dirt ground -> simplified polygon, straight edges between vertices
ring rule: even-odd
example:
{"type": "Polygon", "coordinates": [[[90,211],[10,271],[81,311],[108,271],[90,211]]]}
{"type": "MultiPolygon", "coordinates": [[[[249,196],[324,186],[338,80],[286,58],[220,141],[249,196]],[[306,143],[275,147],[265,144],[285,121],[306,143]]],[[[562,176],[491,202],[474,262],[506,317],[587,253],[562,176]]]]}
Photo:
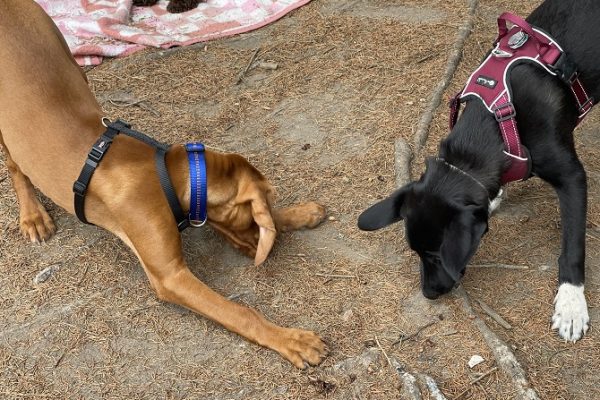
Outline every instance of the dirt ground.
{"type": "MultiPolygon", "coordinates": [[[[267,176],[278,191],[278,206],[312,199],[327,206],[329,219],[315,230],[282,235],[266,264],[256,268],[209,229],[184,231],[185,255],[194,273],[223,295],[257,309],[278,324],[316,330],[330,343],[331,353],[320,366],[298,371],[274,352],[252,345],[192,312],[157,301],[136,258],[117,238],[100,229],[83,225],[45,198],[46,204],[60,231],[44,245],[32,246],[19,237],[17,204],[2,157],[0,171],[0,398],[30,398],[143,399],[387,399],[403,397],[402,372],[432,376],[447,399],[510,399],[518,396],[511,378],[498,369],[492,353],[455,293],[430,302],[420,294],[417,258],[405,245],[401,224],[375,233],[358,232],[355,219],[364,208],[394,190],[394,139],[404,137],[410,144],[418,121],[442,75],[459,27],[468,16],[468,1],[366,0],[315,0],[273,24],[251,33],[175,50],[148,50],[120,60],[109,60],[87,72],[90,84],[109,116],[130,121],[134,127],[169,143],[201,140],[213,149],[243,154],[267,176]],[[55,271],[47,281],[36,285],[32,279],[48,266],[55,271]],[[485,362],[471,369],[466,363],[477,353],[485,362]]],[[[551,188],[537,179],[508,186],[508,197],[493,220],[463,284],[482,319],[513,351],[540,399],[600,399],[600,351],[598,331],[592,328],[578,344],[564,344],[550,328],[560,242],[560,223],[557,200],[551,188]],[[484,314],[476,301],[481,299],[513,326],[506,330],[484,314]],[[519,265],[517,269],[485,267],[490,264],[519,265]]],[[[588,173],[587,295],[592,324],[600,318],[600,214],[599,115],[594,111],[576,132],[578,150],[588,173]]],[[[507,9],[525,16],[539,2],[486,0],[478,3],[474,29],[465,46],[463,59],[444,98],[457,91],[495,38],[495,16],[507,9]]],[[[448,132],[445,100],[436,113],[424,155],[435,154],[438,141],[448,132]]],[[[422,169],[422,154],[412,165],[416,176],[422,169]]],[[[421,387],[423,399],[435,398],[433,392],[421,387]]]]}

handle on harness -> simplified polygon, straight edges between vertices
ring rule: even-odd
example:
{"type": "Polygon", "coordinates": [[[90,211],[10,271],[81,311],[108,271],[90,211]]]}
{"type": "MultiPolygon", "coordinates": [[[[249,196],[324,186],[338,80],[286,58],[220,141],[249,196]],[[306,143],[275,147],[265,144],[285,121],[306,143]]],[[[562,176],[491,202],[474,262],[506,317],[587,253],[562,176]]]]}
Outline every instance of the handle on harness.
{"type": "Polygon", "coordinates": [[[507,25],[507,21],[520,28],[529,36],[529,40],[532,40],[536,47],[539,54],[540,50],[541,44],[537,38],[535,32],[529,23],[520,17],[508,12],[503,12],[498,18],[498,29],[499,33],[497,38],[494,44],[498,43],[509,31],[509,29],[507,25]]]}

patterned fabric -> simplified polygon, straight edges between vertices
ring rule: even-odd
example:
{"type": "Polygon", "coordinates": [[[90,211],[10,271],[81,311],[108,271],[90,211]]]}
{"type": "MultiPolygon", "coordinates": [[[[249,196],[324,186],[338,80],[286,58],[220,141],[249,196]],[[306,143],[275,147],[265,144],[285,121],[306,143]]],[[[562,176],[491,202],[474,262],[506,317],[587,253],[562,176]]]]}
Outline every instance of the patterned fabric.
{"type": "Polygon", "coordinates": [[[292,10],[309,2],[311,0],[208,0],[201,2],[197,8],[180,14],[171,14],[166,11],[167,0],[162,0],[153,7],[132,7],[132,0],[35,0],[50,15],[64,36],[75,58],[80,65],[98,65],[105,56],[112,57],[125,56],[148,46],[164,48],[186,45],[232,35],[256,29],[276,20],[292,10]]]}

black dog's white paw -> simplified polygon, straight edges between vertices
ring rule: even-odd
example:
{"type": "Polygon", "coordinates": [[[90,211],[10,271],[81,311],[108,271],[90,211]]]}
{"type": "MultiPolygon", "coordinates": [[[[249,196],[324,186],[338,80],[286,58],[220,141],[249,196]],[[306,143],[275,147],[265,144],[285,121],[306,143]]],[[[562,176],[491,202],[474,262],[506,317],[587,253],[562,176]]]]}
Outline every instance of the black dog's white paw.
{"type": "Polygon", "coordinates": [[[555,312],[552,318],[552,329],[557,329],[560,336],[567,341],[575,342],[581,338],[588,331],[589,318],[586,300],[584,294],[584,285],[578,286],[568,283],[564,283],[559,286],[558,292],[554,300],[555,306],[555,312]]]}

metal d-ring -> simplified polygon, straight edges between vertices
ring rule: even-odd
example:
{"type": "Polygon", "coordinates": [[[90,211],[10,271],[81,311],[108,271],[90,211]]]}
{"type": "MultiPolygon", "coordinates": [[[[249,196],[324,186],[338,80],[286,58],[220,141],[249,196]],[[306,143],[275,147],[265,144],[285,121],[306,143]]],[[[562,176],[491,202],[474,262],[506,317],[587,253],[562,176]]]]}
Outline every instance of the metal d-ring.
{"type": "Polygon", "coordinates": [[[108,126],[111,122],[109,118],[105,117],[102,117],[101,120],[102,125],[107,128],[108,128],[108,126]]]}
{"type": "Polygon", "coordinates": [[[189,222],[191,227],[197,228],[201,227],[206,224],[207,219],[206,217],[203,221],[199,221],[190,219],[189,222]]]}

